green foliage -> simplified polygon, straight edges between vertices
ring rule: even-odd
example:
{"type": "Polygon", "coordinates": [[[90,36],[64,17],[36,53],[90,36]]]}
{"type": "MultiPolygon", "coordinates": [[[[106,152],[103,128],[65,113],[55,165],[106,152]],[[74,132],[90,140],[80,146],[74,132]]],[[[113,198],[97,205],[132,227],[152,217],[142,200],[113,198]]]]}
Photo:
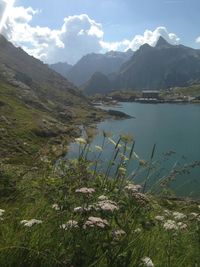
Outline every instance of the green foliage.
{"type": "MultiPolygon", "coordinates": [[[[10,193],[10,198],[2,196],[0,206],[5,212],[1,211],[0,232],[0,266],[35,266],[39,267],[62,266],[80,266],[119,267],[158,266],[175,267],[179,266],[186,267],[200,266],[200,208],[197,202],[163,200],[147,193],[143,195],[142,188],[127,180],[126,173],[119,169],[128,167],[124,164],[126,149],[129,156],[134,155],[134,141],[127,136],[121,136],[115,145],[111,161],[117,159],[116,154],[120,145],[124,155],[115,167],[117,170],[115,178],[110,179],[109,173],[114,164],[108,163],[108,170],[104,173],[99,172],[99,163],[88,161],[89,145],[83,138],[76,139],[80,146],[78,158],[73,160],[64,159],[57,162],[56,166],[51,164],[47,159],[41,158],[40,167],[24,171],[18,171],[15,175],[14,193],[10,193]],[[154,265],[146,265],[141,262],[145,257],[149,257],[154,265]],[[30,224],[30,219],[37,219],[36,223],[30,224]],[[127,149],[128,143],[131,144],[131,150],[127,149]]],[[[9,168],[1,172],[1,178],[7,181],[14,175],[9,168]]],[[[101,147],[97,147],[97,160],[104,150],[105,139],[101,147]]],[[[5,184],[6,188],[10,188],[10,184],[5,184]]],[[[105,133],[103,138],[107,138],[105,133]]]]}

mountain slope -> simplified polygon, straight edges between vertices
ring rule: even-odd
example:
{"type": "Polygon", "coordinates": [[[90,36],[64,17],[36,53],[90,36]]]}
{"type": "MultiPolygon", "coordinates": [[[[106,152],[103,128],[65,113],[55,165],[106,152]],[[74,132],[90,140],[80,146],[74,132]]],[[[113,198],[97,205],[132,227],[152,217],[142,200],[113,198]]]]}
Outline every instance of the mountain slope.
{"type": "Polygon", "coordinates": [[[111,83],[106,75],[103,74],[99,72],[97,72],[92,75],[92,76],[89,80],[89,81],[84,84],[83,87],[83,92],[87,95],[102,94],[104,94],[108,93],[111,88],[111,83]]]}
{"type": "Polygon", "coordinates": [[[64,77],[67,78],[67,74],[72,67],[73,66],[67,63],[59,62],[54,64],[49,65],[49,67],[55,71],[60,74],[64,77]]]}
{"type": "Polygon", "coordinates": [[[140,47],[140,48],[129,61],[123,64],[119,72],[116,76],[113,86],[116,89],[127,88],[144,90],[149,89],[163,89],[172,87],[177,86],[187,86],[191,84],[196,83],[200,81],[200,50],[193,49],[182,45],[172,45],[167,43],[161,36],[156,46],[152,47],[147,44],[140,47]]]}
{"type": "Polygon", "coordinates": [[[31,160],[31,156],[44,147],[47,143],[52,142],[60,146],[63,140],[65,142],[69,137],[77,135],[77,129],[76,124],[81,124],[89,120],[96,118],[96,112],[85,97],[70,83],[60,75],[48,68],[48,66],[27,54],[21,49],[15,47],[2,36],[0,36],[0,160],[7,160],[25,162],[31,160]]]}
{"type": "Polygon", "coordinates": [[[117,72],[120,68],[123,63],[130,59],[130,58],[133,54],[133,51],[129,50],[126,52],[116,52],[112,51],[105,54],[89,54],[80,59],[68,72],[66,77],[72,82],[78,86],[82,85],[83,84],[88,81],[95,72],[101,72],[101,73],[106,75],[113,72],[117,72]]]}

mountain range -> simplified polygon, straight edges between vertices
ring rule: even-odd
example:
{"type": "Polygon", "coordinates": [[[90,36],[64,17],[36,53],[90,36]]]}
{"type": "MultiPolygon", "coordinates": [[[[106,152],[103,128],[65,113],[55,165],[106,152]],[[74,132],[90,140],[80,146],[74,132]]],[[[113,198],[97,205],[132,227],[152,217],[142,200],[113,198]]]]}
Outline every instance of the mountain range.
{"type": "Polygon", "coordinates": [[[60,74],[64,77],[67,78],[67,74],[68,72],[72,67],[72,65],[71,65],[66,62],[57,62],[59,63],[51,64],[48,66],[55,71],[60,74]]]}
{"type": "MultiPolygon", "coordinates": [[[[160,37],[155,47],[153,47],[147,44],[142,45],[133,55],[129,60],[122,65],[119,71],[111,75],[107,75],[107,87],[104,87],[103,93],[108,92],[111,90],[153,90],[166,89],[172,87],[177,87],[189,86],[193,84],[200,83],[200,50],[187,47],[183,45],[171,45],[162,37],[160,37]]],[[[92,94],[91,89],[93,87],[93,94],[98,93],[101,86],[101,81],[98,76],[93,76],[84,86],[84,91],[92,94]],[[93,86],[98,83],[98,88],[93,86]]],[[[105,85],[105,77],[104,75],[102,82],[105,85]]]]}
{"type": "Polygon", "coordinates": [[[133,54],[133,50],[128,50],[125,52],[111,51],[104,54],[98,54],[94,53],[83,56],[75,65],[70,67],[70,65],[66,63],[59,63],[51,65],[50,66],[51,68],[55,70],[66,78],[73,83],[78,86],[82,85],[90,79],[94,73],[99,72],[103,74],[107,75],[114,72],[118,72],[123,63],[124,63],[130,59],[133,54]]]}

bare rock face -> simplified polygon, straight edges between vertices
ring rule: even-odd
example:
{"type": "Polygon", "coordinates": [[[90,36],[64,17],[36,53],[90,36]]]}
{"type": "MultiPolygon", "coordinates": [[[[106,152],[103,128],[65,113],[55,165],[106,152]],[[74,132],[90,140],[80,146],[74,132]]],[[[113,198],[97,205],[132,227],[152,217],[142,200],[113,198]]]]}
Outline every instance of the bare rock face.
{"type": "Polygon", "coordinates": [[[129,61],[122,66],[118,74],[116,74],[112,87],[116,89],[132,89],[143,90],[164,89],[177,86],[180,87],[184,86],[188,86],[192,84],[200,82],[200,50],[191,48],[181,45],[172,45],[167,42],[164,38],[160,37],[155,47],[152,47],[147,44],[145,44],[137,51],[129,61]]]}

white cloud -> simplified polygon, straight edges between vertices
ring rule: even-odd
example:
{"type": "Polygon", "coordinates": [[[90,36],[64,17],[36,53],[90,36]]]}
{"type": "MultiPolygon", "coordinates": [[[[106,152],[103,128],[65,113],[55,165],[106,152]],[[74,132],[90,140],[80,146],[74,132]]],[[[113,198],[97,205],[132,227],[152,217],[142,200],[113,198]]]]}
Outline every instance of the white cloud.
{"type": "Polygon", "coordinates": [[[112,43],[107,42],[103,42],[101,43],[103,48],[113,50],[124,50],[131,49],[134,51],[136,51],[142,45],[146,43],[152,46],[155,46],[160,36],[162,36],[168,42],[175,45],[179,43],[180,40],[177,35],[173,33],[169,33],[165,27],[159,26],[161,27],[157,27],[154,31],[149,30],[145,30],[144,34],[142,35],[137,35],[131,40],[123,40],[120,42],[110,42],[112,43]]]}
{"type": "Polygon", "coordinates": [[[64,19],[64,23],[61,29],[58,34],[61,41],[64,45],[63,49],[56,49],[49,51],[47,56],[49,61],[53,62],[54,61],[62,61],[64,56],[68,61],[70,63],[74,63],[84,55],[88,53],[95,52],[99,52],[101,49],[100,41],[102,40],[104,34],[102,29],[102,25],[89,18],[87,14],[81,14],[83,15],[70,16],[64,19]]]}
{"type": "Polygon", "coordinates": [[[199,43],[200,45],[200,36],[196,38],[196,43],[199,43]]]}
{"type": "MultiPolygon", "coordinates": [[[[163,36],[167,41],[173,44],[179,43],[179,39],[175,33],[169,33],[165,27],[157,27],[154,31],[146,30],[143,35],[135,35],[132,40],[125,39],[120,41],[112,42],[106,42],[104,39],[104,32],[101,24],[91,19],[88,15],[84,14],[65,17],[63,23],[59,29],[51,29],[48,27],[32,26],[31,24],[32,18],[41,12],[30,7],[27,8],[20,6],[18,7],[12,7],[9,13],[9,17],[3,30],[3,34],[12,42],[17,46],[21,46],[26,52],[46,62],[51,63],[62,61],[66,61],[73,64],[83,56],[88,53],[115,50],[125,51],[130,48],[135,51],[142,45],[145,43],[154,46],[158,40],[159,36],[163,36]]],[[[0,6],[0,12],[3,7],[0,6]]]]}

